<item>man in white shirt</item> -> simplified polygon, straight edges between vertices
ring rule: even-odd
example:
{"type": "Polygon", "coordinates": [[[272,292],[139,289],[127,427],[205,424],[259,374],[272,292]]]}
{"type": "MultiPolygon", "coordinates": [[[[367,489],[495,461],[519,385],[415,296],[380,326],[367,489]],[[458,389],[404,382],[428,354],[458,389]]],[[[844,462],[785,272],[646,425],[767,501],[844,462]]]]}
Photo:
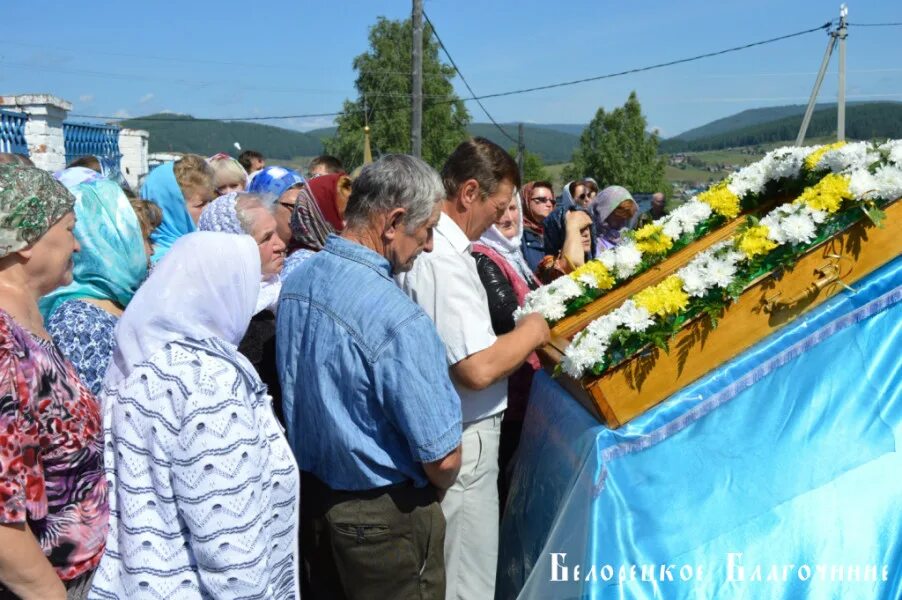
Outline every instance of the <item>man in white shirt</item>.
{"type": "Polygon", "coordinates": [[[434,231],[433,252],[420,257],[411,271],[397,277],[400,286],[433,320],[445,346],[453,383],[460,397],[464,429],[462,439],[462,464],[458,477],[443,499],[442,507],[447,523],[445,546],[447,600],[480,600],[493,598],[498,555],[498,454],[501,418],[507,403],[507,377],[522,365],[531,353],[549,340],[549,329],[541,315],[533,314],[521,319],[513,332],[497,337],[493,332],[486,294],[470,251],[470,243],[476,240],[503,214],[520,182],[516,164],[507,152],[489,140],[476,138],[460,144],[443,166],[442,175],[446,196],[438,224],[434,231]]]}

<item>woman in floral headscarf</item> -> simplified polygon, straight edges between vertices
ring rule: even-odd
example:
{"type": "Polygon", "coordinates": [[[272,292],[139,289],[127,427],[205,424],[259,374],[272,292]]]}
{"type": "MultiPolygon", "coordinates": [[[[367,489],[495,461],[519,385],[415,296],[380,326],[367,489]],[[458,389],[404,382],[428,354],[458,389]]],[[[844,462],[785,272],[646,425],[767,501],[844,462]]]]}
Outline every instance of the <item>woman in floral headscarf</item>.
{"type": "Polygon", "coordinates": [[[119,318],[147,274],[150,246],[147,238],[161,220],[160,209],[153,204],[141,202],[147,210],[139,215],[121,188],[112,181],[98,180],[75,186],[72,190],[77,199],[75,205],[76,223],[75,234],[81,249],[74,258],[73,282],[41,298],[40,305],[48,330],[57,346],[76,368],[83,381],[94,394],[98,394],[112,353],[113,331],[119,318]],[[142,224],[142,218],[151,220],[142,224]]]}
{"type": "Polygon", "coordinates": [[[45,599],[84,598],[104,550],[109,516],[106,479],[103,475],[102,424],[99,402],[82,382],[73,367],[51,341],[38,307],[38,298],[72,281],[72,254],[80,249],[74,234],[74,197],[47,172],[33,168],[0,164],[0,399],[0,430],[4,431],[0,452],[0,596],[45,599]]]}
{"type": "Polygon", "coordinates": [[[319,176],[308,181],[307,186],[299,192],[290,221],[292,237],[288,250],[289,254],[284,264],[281,276],[284,281],[291,272],[306,259],[322,249],[330,233],[341,233],[344,225],[343,217],[352,186],[350,178],[344,172],[319,176]]]}

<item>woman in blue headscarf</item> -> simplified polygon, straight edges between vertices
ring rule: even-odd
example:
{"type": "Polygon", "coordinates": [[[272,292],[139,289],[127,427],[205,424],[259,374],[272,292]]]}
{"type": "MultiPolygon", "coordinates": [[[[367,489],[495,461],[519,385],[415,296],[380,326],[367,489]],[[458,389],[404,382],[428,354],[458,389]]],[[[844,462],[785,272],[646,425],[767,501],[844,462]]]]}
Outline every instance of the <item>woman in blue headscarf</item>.
{"type": "Polygon", "coordinates": [[[154,232],[151,238],[154,245],[154,252],[151,260],[155,264],[167,253],[174,242],[182,236],[196,230],[196,224],[205,205],[212,201],[216,196],[213,186],[213,171],[202,156],[187,154],[175,163],[164,163],[150,172],[141,189],[141,197],[157,205],[162,211],[162,223],[154,232]]]}
{"type": "Polygon", "coordinates": [[[119,317],[145,278],[148,270],[147,236],[160,221],[159,209],[145,210],[154,205],[133,207],[121,188],[112,181],[101,179],[74,187],[76,223],[74,233],[82,249],[73,256],[73,282],[42,298],[39,305],[48,331],[59,349],[74,365],[82,380],[95,394],[99,392],[112,352],[113,331],[119,317]]]}
{"type": "Polygon", "coordinates": [[[277,234],[287,246],[291,247],[293,240],[291,218],[295,208],[300,189],[306,185],[306,181],[303,176],[291,169],[279,166],[268,166],[257,172],[249,182],[247,192],[259,194],[269,201],[275,202],[273,213],[277,223],[277,234]]]}

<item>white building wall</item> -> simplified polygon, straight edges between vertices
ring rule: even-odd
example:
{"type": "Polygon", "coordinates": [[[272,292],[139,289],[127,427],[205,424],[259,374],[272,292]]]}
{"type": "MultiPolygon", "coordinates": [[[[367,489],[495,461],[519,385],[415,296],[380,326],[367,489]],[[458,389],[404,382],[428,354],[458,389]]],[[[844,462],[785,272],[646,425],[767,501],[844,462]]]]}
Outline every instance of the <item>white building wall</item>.
{"type": "Polygon", "coordinates": [[[149,132],[144,130],[128,129],[121,129],[119,136],[119,147],[122,157],[120,165],[122,173],[131,188],[137,192],[149,169],[148,162],[148,152],[149,132]]]}
{"type": "Polygon", "coordinates": [[[66,164],[63,129],[63,122],[72,107],[71,103],[49,94],[27,94],[14,96],[0,96],[0,106],[23,112],[30,116],[25,126],[25,135],[29,151],[29,155],[35,166],[52,172],[64,168],[66,164]]]}

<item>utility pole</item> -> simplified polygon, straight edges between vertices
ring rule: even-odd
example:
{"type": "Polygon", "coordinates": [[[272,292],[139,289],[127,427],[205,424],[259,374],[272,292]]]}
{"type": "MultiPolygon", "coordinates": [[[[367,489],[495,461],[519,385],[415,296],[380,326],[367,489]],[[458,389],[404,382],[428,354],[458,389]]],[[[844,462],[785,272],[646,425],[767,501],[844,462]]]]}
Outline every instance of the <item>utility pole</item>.
{"type": "Polygon", "coordinates": [[[838,41],[840,46],[839,69],[839,83],[837,107],[837,140],[845,140],[845,42],[847,35],[847,28],[846,17],[849,11],[844,3],[840,8],[840,23],[836,30],[829,32],[829,40],[803,119],[796,141],[796,146],[801,146],[804,142],[805,137],[815,106],[818,94],[824,78],[833,51],[838,41]]]}
{"type": "Polygon", "coordinates": [[[423,79],[422,64],[423,40],[423,11],[422,0],[413,0],[412,13],[412,69],[411,73],[412,81],[412,91],[411,100],[412,104],[411,117],[411,155],[421,158],[422,154],[422,83],[423,79]]]}
{"type": "Polygon", "coordinates": [[[848,12],[847,4],[842,4],[840,8],[840,21],[837,34],[839,41],[839,82],[837,108],[837,138],[840,142],[845,140],[845,83],[846,61],[846,48],[847,26],[846,19],[848,12]]]}
{"type": "Polygon", "coordinates": [[[524,178],[525,148],[524,135],[524,127],[523,123],[519,123],[518,126],[517,162],[521,184],[525,183],[524,178]]]}

